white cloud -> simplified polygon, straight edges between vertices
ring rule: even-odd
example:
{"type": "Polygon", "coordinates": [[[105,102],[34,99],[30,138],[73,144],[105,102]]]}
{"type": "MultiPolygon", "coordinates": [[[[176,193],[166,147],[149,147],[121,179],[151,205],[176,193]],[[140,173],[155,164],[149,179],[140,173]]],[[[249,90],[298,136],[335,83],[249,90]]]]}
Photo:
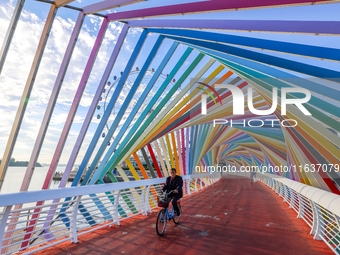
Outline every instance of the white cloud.
{"type": "MultiPolygon", "coordinates": [[[[26,10],[25,5],[23,10],[12,41],[0,79],[0,113],[2,117],[0,124],[0,159],[3,154],[27,79],[42,31],[45,17],[41,18],[36,14],[26,10]]],[[[57,13],[34,84],[13,154],[17,160],[29,160],[49,99],[75,23],[73,19],[62,17],[57,13]]],[[[94,16],[89,16],[79,35],[76,46],[69,64],[49,126],[39,160],[45,163],[49,163],[52,157],[57,143],[82,76],[86,64],[102,22],[102,18],[94,16]]],[[[80,107],[74,119],[74,123],[80,125],[83,121],[94,94],[112,51],[115,42],[122,26],[118,23],[110,23],[92,72],[88,80],[87,85],[80,103],[80,107]]],[[[14,8],[15,2],[0,3],[0,42],[2,45],[14,8]]],[[[77,137],[79,126],[71,129],[69,137],[64,150],[70,152],[77,137]]],[[[67,162],[67,153],[63,153],[62,163],[67,162]]],[[[30,3],[38,5],[40,3],[30,3]]]]}

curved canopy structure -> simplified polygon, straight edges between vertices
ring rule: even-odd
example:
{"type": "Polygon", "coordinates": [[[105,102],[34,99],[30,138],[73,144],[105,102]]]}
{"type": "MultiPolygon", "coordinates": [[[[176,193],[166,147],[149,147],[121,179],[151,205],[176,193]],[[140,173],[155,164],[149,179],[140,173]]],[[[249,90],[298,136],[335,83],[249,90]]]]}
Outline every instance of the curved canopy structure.
{"type": "Polygon", "coordinates": [[[20,101],[15,107],[16,112],[4,146],[0,174],[0,184],[3,180],[10,158],[23,141],[19,133],[29,122],[30,114],[37,111],[38,103],[36,99],[43,89],[48,96],[39,120],[39,129],[31,131],[35,143],[25,145],[31,154],[28,166],[20,190],[27,190],[37,161],[47,154],[50,166],[41,189],[49,187],[58,163],[67,163],[59,186],[64,187],[75,164],[79,165],[72,186],[98,183],[135,180],[168,176],[168,170],[172,167],[179,169],[182,175],[208,171],[249,171],[253,169],[263,172],[271,172],[340,195],[340,91],[339,87],[340,77],[340,21],[336,19],[340,5],[337,1],[276,0],[258,1],[231,0],[143,1],[122,0],[108,1],[85,1],[79,2],[67,0],[26,2],[19,0],[8,22],[8,31],[3,40],[0,69],[3,82],[9,77],[11,63],[17,61],[11,57],[18,27],[26,21],[29,13],[37,12],[37,20],[44,20],[39,33],[35,32],[36,50],[30,59],[30,67],[21,88],[20,101]],[[46,17],[40,18],[37,8],[43,8],[46,17]],[[53,72],[53,79],[45,78],[53,72]],[[69,32],[60,34],[61,28],[69,32]],[[46,68],[46,63],[50,63],[51,68],[46,68]]]}

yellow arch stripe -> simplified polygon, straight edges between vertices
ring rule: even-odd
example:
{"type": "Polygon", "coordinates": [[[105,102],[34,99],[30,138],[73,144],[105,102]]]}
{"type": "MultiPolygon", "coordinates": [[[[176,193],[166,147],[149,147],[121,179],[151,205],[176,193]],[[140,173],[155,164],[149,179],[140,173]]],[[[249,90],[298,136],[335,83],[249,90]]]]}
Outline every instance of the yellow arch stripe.
{"type": "MultiPolygon", "coordinates": [[[[168,134],[165,135],[167,147],[168,151],[168,154],[170,159],[171,165],[171,167],[175,167],[175,164],[172,152],[171,146],[170,144],[170,140],[168,134]]],[[[170,171],[170,169],[167,170],[170,171]]]]}
{"type": "Polygon", "coordinates": [[[176,142],[175,136],[174,132],[171,132],[171,139],[173,147],[173,153],[174,155],[176,168],[178,173],[180,173],[179,165],[178,152],[176,142]]]}

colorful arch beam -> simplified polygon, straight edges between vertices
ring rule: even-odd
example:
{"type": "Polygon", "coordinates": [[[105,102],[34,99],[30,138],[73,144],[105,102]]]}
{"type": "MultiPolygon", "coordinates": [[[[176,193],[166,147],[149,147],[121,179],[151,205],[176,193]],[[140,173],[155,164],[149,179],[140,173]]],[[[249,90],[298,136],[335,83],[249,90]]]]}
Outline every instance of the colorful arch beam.
{"type": "MultiPolygon", "coordinates": [[[[236,10],[254,12],[281,6],[295,10],[296,6],[327,2],[330,6],[339,4],[326,1],[279,0],[261,1],[191,1],[187,3],[159,6],[151,1],[146,5],[139,1],[122,0],[114,3],[103,1],[73,9],[78,14],[64,54],[40,128],[37,132],[29,164],[22,182],[20,192],[28,189],[35,165],[40,155],[61,88],[68,85],[64,81],[76,44],[91,14],[100,20],[100,28],[91,32],[95,39],[70,106],[61,134],[55,142],[55,147],[42,189],[48,189],[62,154],[66,153],[65,146],[71,146],[60,187],[64,187],[76,162],[80,165],[71,186],[103,184],[107,182],[130,181],[168,176],[170,167],[178,168],[180,174],[192,174],[211,166],[224,165],[238,168],[257,166],[260,171],[264,170],[340,195],[340,74],[339,21],[230,19],[228,13],[236,10]],[[311,93],[311,99],[302,104],[312,115],[305,115],[295,105],[288,105],[286,115],[281,114],[282,105],[281,98],[282,88],[307,88],[311,93]],[[87,88],[91,100],[74,143],[66,144],[78,113],[80,102],[87,88]],[[235,96],[230,90],[217,88],[217,84],[233,85],[245,98],[244,115],[234,114],[233,103],[235,96]],[[247,105],[251,102],[256,110],[267,110],[273,103],[272,91],[276,87],[279,91],[278,107],[270,115],[254,115],[247,105]],[[306,38],[318,38],[329,34],[328,40],[335,43],[333,47],[316,43],[311,39],[305,44],[306,38]],[[212,92],[206,97],[207,115],[201,112],[202,96],[208,92],[199,85],[204,83],[212,92]],[[97,56],[103,51],[102,41],[113,45],[106,61],[97,56]],[[116,25],[117,38],[113,39],[107,35],[113,21],[116,25]],[[104,66],[103,74],[96,76],[93,71],[95,65],[104,66]],[[115,82],[110,95],[104,91],[113,78],[115,82]],[[247,96],[250,88],[254,92],[251,101],[247,96]],[[211,19],[216,12],[218,19],[211,19]],[[105,107],[105,112],[97,112],[105,107]]],[[[74,1],[56,1],[51,5],[34,59],[7,142],[0,167],[0,188],[3,182],[29,103],[28,99],[36,80],[36,76],[47,47],[48,37],[59,9],[68,8],[74,1]]],[[[6,63],[13,36],[22,11],[23,1],[18,1],[0,52],[0,73],[6,63]]],[[[90,225],[96,224],[84,205],[81,210],[90,225]]],[[[64,214],[67,210],[66,206],[58,212],[51,208],[47,221],[57,214],[64,214]]],[[[91,197],[106,218],[108,214],[95,196],[91,197]]],[[[287,96],[289,100],[304,97],[291,91],[287,96]]],[[[124,199],[132,212],[136,210],[127,195],[124,199]]],[[[23,248],[31,238],[29,225],[23,248]]],[[[40,211],[37,209],[30,225],[33,226],[40,211]]],[[[129,212],[122,211],[120,215],[127,217],[129,212]]],[[[113,204],[114,200],[111,194],[107,194],[113,204]]],[[[45,223],[46,232],[49,226],[45,223]]]]}

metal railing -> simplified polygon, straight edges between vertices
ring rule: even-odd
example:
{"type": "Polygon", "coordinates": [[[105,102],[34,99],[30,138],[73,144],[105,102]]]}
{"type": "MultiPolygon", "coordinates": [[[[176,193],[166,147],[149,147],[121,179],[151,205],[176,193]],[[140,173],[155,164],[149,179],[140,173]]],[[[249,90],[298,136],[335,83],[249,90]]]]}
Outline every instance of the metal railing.
{"type": "Polygon", "coordinates": [[[311,228],[310,234],[317,240],[323,240],[335,254],[340,255],[340,196],[332,193],[294,181],[277,175],[265,173],[257,173],[256,178],[268,186],[284,199],[282,200],[288,203],[290,208],[294,209],[297,213],[297,218],[302,218],[311,228]]]}
{"type": "MultiPolygon", "coordinates": [[[[22,250],[26,255],[66,241],[77,243],[79,236],[107,226],[119,225],[121,221],[139,214],[145,215],[157,206],[157,198],[162,188],[161,184],[165,182],[165,178],[159,178],[145,180],[107,184],[64,188],[50,190],[32,191],[0,195],[0,254],[11,254],[22,250]],[[42,205],[36,206],[37,202],[43,201],[42,205]],[[16,206],[22,204],[22,208],[16,206]]],[[[204,174],[183,176],[184,183],[183,188],[184,196],[202,190],[220,179],[220,174],[208,174],[204,174]]]]}

